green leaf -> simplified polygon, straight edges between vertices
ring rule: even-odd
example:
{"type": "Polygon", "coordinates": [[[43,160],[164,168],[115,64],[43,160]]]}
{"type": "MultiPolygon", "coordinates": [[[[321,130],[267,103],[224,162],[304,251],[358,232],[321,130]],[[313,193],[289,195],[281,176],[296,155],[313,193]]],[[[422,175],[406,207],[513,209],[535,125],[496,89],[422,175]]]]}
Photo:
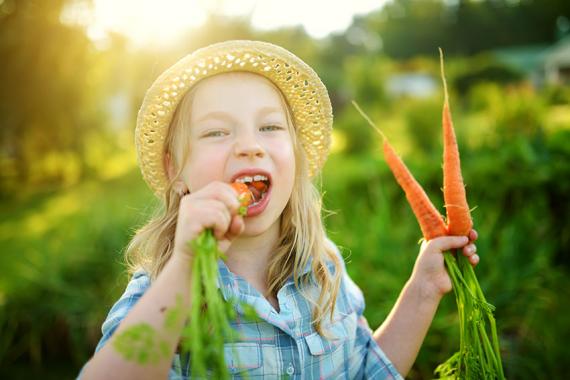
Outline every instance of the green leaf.
{"type": "MultiPolygon", "coordinates": [[[[117,336],[112,346],[128,360],[134,361],[140,364],[157,364],[161,358],[165,356],[164,349],[158,347],[158,339],[156,330],[149,323],[140,323],[129,327],[117,336]]],[[[168,347],[165,354],[168,355],[168,347]]]]}

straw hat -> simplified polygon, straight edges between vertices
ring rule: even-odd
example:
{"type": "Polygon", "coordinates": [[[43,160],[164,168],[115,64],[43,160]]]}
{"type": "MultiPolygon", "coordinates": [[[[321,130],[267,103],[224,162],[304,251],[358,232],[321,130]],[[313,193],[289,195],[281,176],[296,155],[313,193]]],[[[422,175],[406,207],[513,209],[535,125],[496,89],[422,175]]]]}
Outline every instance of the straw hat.
{"type": "Polygon", "coordinates": [[[326,88],[316,73],[298,57],[283,48],[266,42],[242,40],[234,40],[214,44],[199,49],[183,58],[160,75],[148,90],[138,114],[135,132],[135,141],[139,163],[143,177],[157,197],[161,197],[168,183],[168,178],[163,166],[164,143],[168,129],[178,104],[189,89],[202,79],[221,73],[242,71],[260,74],[273,82],[282,92],[292,112],[297,135],[308,159],[309,175],[314,176],[323,166],[330,149],[333,118],[331,104],[326,88]]]}

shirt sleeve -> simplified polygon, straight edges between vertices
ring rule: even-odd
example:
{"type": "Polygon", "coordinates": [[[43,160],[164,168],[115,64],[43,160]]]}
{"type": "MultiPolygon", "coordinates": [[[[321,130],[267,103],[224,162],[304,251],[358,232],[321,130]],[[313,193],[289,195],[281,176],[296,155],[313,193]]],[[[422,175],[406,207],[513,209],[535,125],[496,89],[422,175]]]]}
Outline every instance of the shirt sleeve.
{"type": "Polygon", "coordinates": [[[146,273],[141,270],[134,273],[123,294],[110,310],[105,320],[102,325],[102,336],[95,350],[95,354],[104,346],[114,333],[121,322],[136,303],[143,295],[150,285],[150,279],[146,273]]]}
{"type": "Polygon", "coordinates": [[[348,274],[344,260],[338,248],[331,240],[327,241],[333,246],[335,251],[340,258],[342,265],[342,279],[343,285],[352,308],[357,315],[357,321],[355,345],[355,352],[363,352],[364,356],[362,362],[359,373],[355,378],[362,379],[404,379],[373,338],[372,334],[373,332],[364,316],[365,302],[363,292],[348,274]]]}

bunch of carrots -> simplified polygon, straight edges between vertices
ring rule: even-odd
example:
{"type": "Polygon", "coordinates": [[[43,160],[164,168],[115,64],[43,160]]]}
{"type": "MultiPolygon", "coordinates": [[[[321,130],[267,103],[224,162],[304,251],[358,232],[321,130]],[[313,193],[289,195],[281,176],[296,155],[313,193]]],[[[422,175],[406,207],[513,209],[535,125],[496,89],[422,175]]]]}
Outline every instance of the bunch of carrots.
{"type": "MultiPolygon", "coordinates": [[[[165,329],[173,329],[182,318],[189,321],[183,328],[179,347],[182,360],[188,353],[190,357],[192,377],[202,378],[228,379],[229,374],[224,355],[224,343],[236,339],[235,331],[230,327],[230,320],[235,318],[234,304],[240,304],[246,319],[257,319],[255,310],[249,305],[234,299],[227,303],[223,299],[217,284],[218,274],[218,258],[226,259],[219,249],[212,229],[206,229],[195,239],[187,243],[193,255],[191,294],[193,299],[189,310],[183,308],[181,296],[177,298],[177,305],[167,311],[164,324],[165,329]]],[[[167,341],[161,340],[157,331],[147,323],[141,323],[129,327],[114,340],[114,347],[125,359],[144,364],[155,364],[169,353],[167,341]]],[[[231,184],[237,194],[240,203],[239,214],[243,216],[247,214],[247,208],[253,201],[253,196],[246,184],[235,182],[231,184]]],[[[233,352],[238,362],[237,352],[233,352]]]]}
{"type": "MultiPolygon", "coordinates": [[[[486,301],[472,266],[464,255],[452,251],[444,253],[445,264],[452,282],[459,313],[460,329],[460,350],[435,369],[435,374],[441,379],[504,379],[495,319],[493,315],[494,307],[486,301]]],[[[447,217],[446,221],[429,199],[426,193],[396,153],[385,136],[355,102],[352,103],[373,128],[383,136],[383,151],[385,159],[397,181],[404,191],[422,231],[424,239],[429,240],[444,235],[468,236],[473,224],[461,172],[459,152],[452,121],[443,64],[443,54],[440,48],[441,74],[444,86],[444,100],[442,120],[444,145],[443,162],[444,201],[447,217]]]]}

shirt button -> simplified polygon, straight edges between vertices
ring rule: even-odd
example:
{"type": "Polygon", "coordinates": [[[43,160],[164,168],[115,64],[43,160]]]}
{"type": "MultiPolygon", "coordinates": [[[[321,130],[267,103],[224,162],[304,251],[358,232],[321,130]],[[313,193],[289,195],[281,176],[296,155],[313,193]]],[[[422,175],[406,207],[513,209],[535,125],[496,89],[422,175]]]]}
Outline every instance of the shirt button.
{"type": "Polygon", "coordinates": [[[287,369],[286,368],[286,372],[288,375],[292,375],[294,372],[294,368],[292,364],[293,363],[289,363],[289,365],[287,369]]]}

